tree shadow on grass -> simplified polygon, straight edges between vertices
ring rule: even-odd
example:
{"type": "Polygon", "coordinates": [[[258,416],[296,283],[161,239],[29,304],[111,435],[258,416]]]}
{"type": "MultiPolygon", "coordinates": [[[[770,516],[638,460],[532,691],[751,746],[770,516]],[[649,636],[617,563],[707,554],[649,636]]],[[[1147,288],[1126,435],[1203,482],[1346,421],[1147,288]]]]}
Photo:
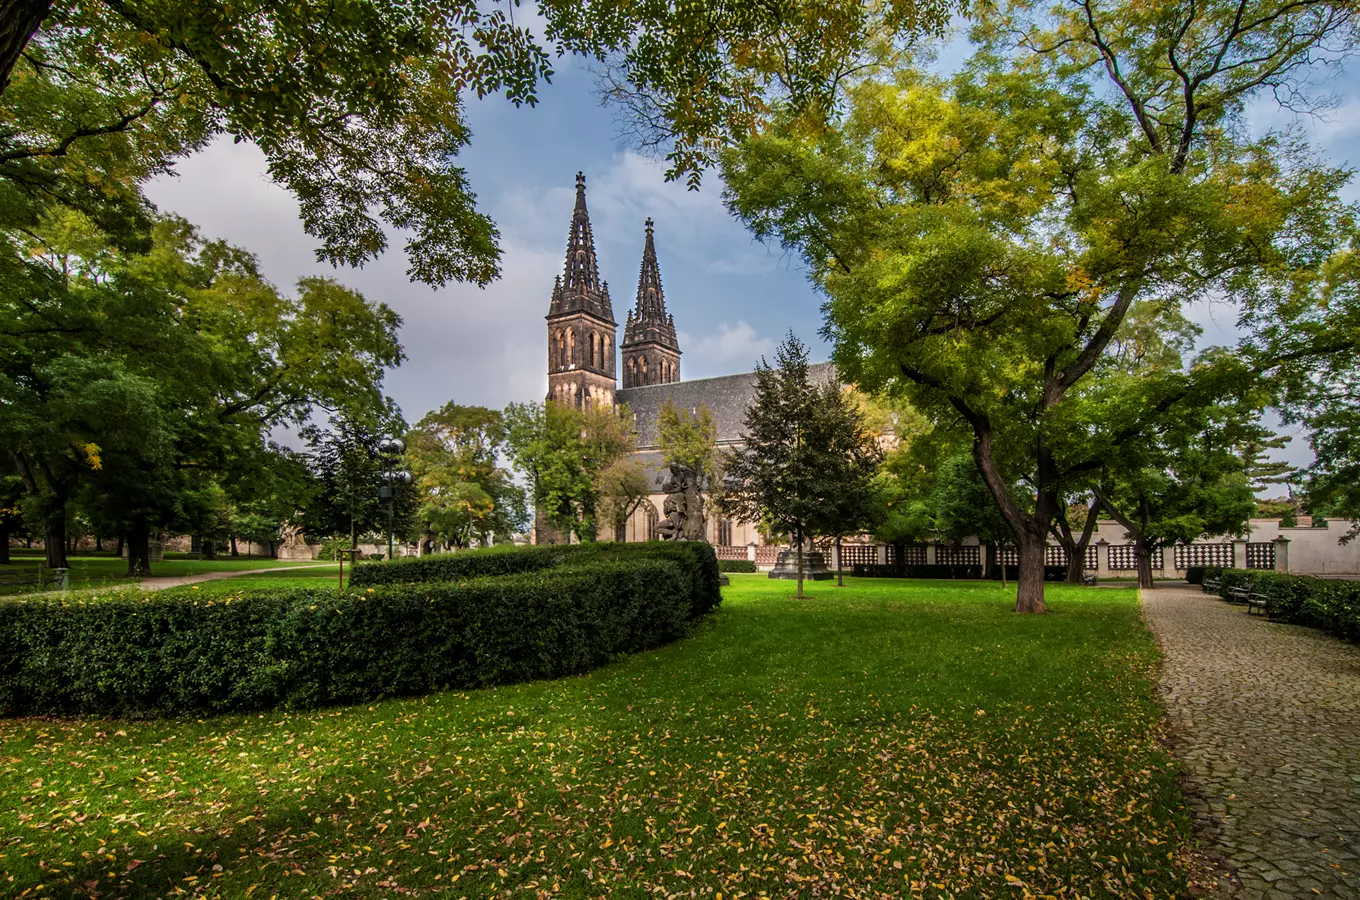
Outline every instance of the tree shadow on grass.
{"type": "MultiPolygon", "coordinates": [[[[318,824],[304,809],[263,813],[246,821],[230,823],[217,833],[181,829],[123,841],[116,834],[108,845],[117,850],[116,859],[96,858],[78,860],[74,867],[61,866],[59,875],[50,866],[30,883],[13,882],[6,886],[13,896],[29,896],[141,900],[176,895],[199,896],[244,896],[241,877],[249,870],[251,884],[285,888],[293,872],[325,858],[322,850],[343,834],[343,820],[336,815],[318,824]]],[[[318,874],[313,868],[305,873],[314,877],[318,874]]]]}

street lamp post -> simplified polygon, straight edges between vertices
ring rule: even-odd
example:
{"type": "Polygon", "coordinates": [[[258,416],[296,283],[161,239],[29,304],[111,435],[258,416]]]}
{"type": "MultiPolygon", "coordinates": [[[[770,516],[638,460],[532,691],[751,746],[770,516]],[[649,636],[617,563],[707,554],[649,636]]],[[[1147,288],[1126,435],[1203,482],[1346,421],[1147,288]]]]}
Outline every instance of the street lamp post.
{"type": "Polygon", "coordinates": [[[410,472],[394,468],[398,456],[405,451],[406,445],[401,439],[385,435],[377,443],[377,450],[382,457],[386,468],[380,474],[381,485],[378,498],[386,501],[388,509],[387,543],[389,560],[394,559],[393,544],[394,508],[396,490],[399,485],[409,485],[413,480],[410,472]]]}

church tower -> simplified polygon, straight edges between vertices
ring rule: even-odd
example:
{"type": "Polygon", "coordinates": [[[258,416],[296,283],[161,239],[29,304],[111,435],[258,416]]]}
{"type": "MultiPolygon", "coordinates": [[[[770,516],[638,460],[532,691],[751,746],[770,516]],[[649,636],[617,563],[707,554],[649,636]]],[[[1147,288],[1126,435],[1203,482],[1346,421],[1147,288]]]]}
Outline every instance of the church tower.
{"type": "Polygon", "coordinates": [[[672,383],[680,380],[679,367],[680,352],[673,319],[666,311],[653,237],[653,221],[648,217],[645,226],[646,234],[635,308],[628,313],[623,340],[621,347],[623,388],[672,383]]]}
{"type": "Polygon", "coordinates": [[[607,283],[600,281],[594,242],[586,205],[584,175],[578,171],[576,182],[576,202],[569,235],[564,274],[555,280],[547,322],[548,330],[548,400],[579,408],[593,406],[613,407],[617,384],[614,348],[616,328],[607,283]]]}

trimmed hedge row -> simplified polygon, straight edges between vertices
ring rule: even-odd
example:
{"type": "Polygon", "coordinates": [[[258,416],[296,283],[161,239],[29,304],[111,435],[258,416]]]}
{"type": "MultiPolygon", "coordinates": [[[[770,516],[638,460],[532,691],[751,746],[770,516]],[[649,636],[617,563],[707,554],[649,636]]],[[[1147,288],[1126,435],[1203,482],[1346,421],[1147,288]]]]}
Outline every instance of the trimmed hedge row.
{"type": "Polygon", "coordinates": [[[1360,643],[1360,581],[1326,579],[1261,570],[1224,569],[1218,570],[1205,568],[1204,574],[1207,578],[1217,574],[1220,579],[1219,595],[1225,597],[1233,588],[1242,588],[1266,596],[1268,616],[1277,620],[1319,628],[1352,642],[1360,643]]]}
{"type": "Polygon", "coordinates": [[[757,572],[756,562],[749,560],[718,560],[719,571],[723,573],[753,573],[757,572]]]}
{"type": "Polygon", "coordinates": [[[590,559],[588,565],[466,581],[395,584],[350,591],[316,588],[247,590],[235,596],[210,598],[185,588],[148,595],[133,590],[77,599],[43,598],[0,601],[0,710],[5,714],[103,714],[139,716],[258,710],[278,706],[296,709],[574,674],[606,662],[611,656],[655,647],[683,634],[694,614],[696,570],[666,558],[590,559]]]}
{"type": "Polygon", "coordinates": [[[704,542],[653,542],[639,543],[604,542],[569,545],[545,545],[515,548],[490,548],[382,562],[362,563],[353,568],[350,584],[355,587],[368,587],[383,584],[414,584],[550,570],[560,566],[585,567],[616,560],[665,559],[678,564],[684,576],[686,593],[691,599],[693,617],[703,616],[721,603],[719,562],[712,546],[704,542]]]}

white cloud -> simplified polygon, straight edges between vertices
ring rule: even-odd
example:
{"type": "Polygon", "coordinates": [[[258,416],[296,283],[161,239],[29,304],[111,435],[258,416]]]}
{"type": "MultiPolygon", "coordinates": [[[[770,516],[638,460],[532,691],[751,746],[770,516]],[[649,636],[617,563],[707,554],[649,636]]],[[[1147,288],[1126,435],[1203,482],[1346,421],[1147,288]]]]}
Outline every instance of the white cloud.
{"type": "Polygon", "coordinates": [[[697,338],[683,332],[677,335],[687,364],[683,373],[686,378],[701,377],[753,370],[761,358],[772,355],[776,343],[773,338],[761,336],[745,320],[739,320],[734,324],[722,321],[712,332],[697,338]]]}

